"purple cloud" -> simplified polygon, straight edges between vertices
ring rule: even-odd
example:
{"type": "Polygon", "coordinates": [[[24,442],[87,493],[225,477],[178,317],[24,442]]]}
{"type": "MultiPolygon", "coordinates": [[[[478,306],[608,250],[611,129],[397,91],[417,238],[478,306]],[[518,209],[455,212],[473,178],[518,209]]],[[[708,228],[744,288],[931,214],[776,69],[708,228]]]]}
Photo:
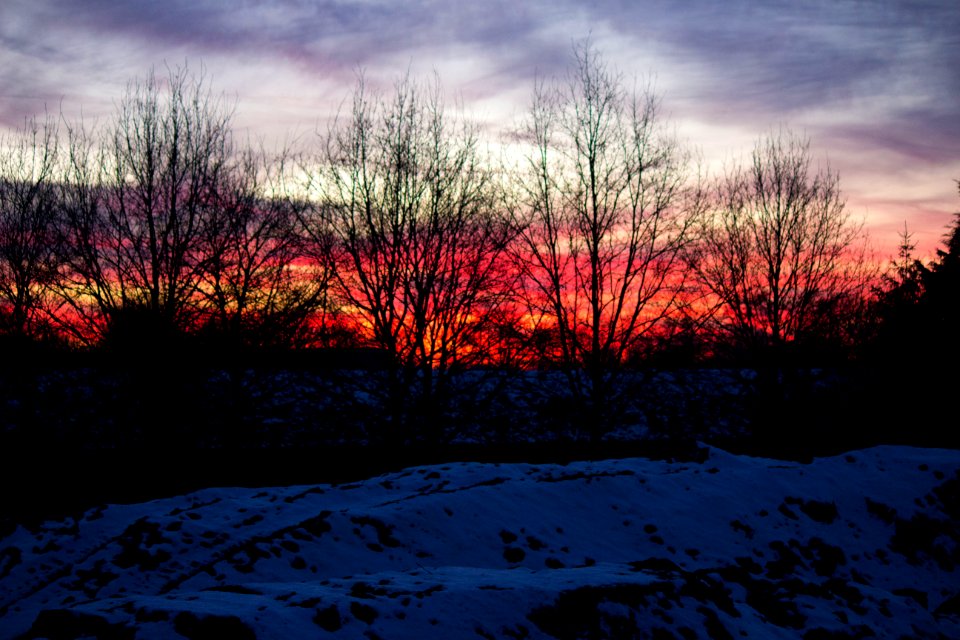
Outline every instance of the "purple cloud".
{"type": "Polygon", "coordinates": [[[756,136],[781,123],[804,131],[841,163],[855,184],[905,175],[889,157],[926,170],[944,186],[929,198],[947,211],[956,206],[951,172],[960,174],[960,14],[954,0],[869,3],[846,1],[732,1],[602,0],[589,4],[568,0],[522,2],[507,0],[468,3],[427,0],[400,3],[383,0],[167,0],[161,3],[144,0],[5,0],[0,6],[0,126],[17,126],[26,116],[64,104],[66,110],[108,115],[127,81],[164,62],[206,65],[219,89],[236,94],[250,126],[276,127],[300,120],[308,126],[348,94],[358,68],[366,68],[372,81],[386,83],[408,68],[417,73],[439,68],[445,85],[470,103],[499,104],[498,114],[523,111],[535,75],[562,75],[573,43],[589,34],[600,50],[626,73],[655,73],[671,113],[682,122],[693,120],[715,132],[750,131],[756,136]]]}

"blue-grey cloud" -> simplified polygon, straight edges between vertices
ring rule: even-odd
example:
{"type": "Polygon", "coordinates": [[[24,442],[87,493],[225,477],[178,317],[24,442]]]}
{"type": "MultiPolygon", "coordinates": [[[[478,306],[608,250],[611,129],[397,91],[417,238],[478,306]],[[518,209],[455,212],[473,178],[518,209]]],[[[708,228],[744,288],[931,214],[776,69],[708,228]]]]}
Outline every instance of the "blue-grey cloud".
{"type": "Polygon", "coordinates": [[[626,33],[635,29],[658,43],[665,59],[688,62],[702,69],[698,85],[687,88],[688,108],[721,120],[762,121],[772,115],[785,122],[816,109],[850,110],[870,106],[864,117],[876,119],[863,125],[876,128],[875,141],[883,139],[912,156],[923,146],[931,163],[957,159],[960,142],[960,10],[953,1],[899,2],[748,2],[740,0],[726,3],[702,2],[684,3],[682,11],[665,2],[643,3],[615,2],[595,9],[626,33]],[[900,130],[896,135],[884,130],[892,127],[900,130]]]}
{"type": "MultiPolygon", "coordinates": [[[[76,91],[51,81],[53,68],[81,67],[87,60],[87,73],[94,73],[107,59],[122,67],[121,59],[150,61],[232,55],[241,60],[267,60],[330,80],[351,81],[357,68],[400,67],[429,58],[442,58],[446,47],[455,46],[476,50],[476,56],[490,60],[497,71],[489,80],[491,93],[520,79],[529,84],[535,69],[559,70],[569,49],[569,40],[542,37],[541,30],[560,12],[542,13],[542,7],[504,0],[469,6],[445,2],[364,2],[279,0],[226,3],[215,0],[120,1],[92,0],[78,3],[67,0],[9,0],[0,11],[0,60],[24,71],[4,84],[0,120],[8,124],[22,102],[8,97],[18,93],[46,101],[76,91]]],[[[65,80],[83,84],[83,76],[74,74],[65,80]]],[[[143,73],[143,69],[132,68],[126,74],[143,73]]]]}
{"type": "MultiPolygon", "coordinates": [[[[807,3],[784,0],[686,0],[596,0],[590,4],[572,0],[492,0],[462,3],[445,0],[414,0],[402,3],[383,0],[83,0],[3,0],[0,4],[0,126],[15,126],[32,113],[82,101],[87,111],[107,113],[128,80],[163,62],[202,61],[218,67],[211,70],[241,101],[267,79],[274,94],[317,96],[315,86],[346,96],[358,68],[366,68],[377,81],[410,67],[451,69],[465,77],[442,77],[445,85],[461,92],[466,100],[524,100],[536,75],[561,75],[569,60],[571,42],[590,35],[598,47],[627,74],[654,72],[669,92],[666,98],[673,115],[717,129],[753,130],[757,134],[783,123],[807,132],[823,147],[859,159],[847,165],[857,172],[891,176],[890,154],[907,167],[960,167],[960,13],[955,0],[815,0],[807,3]],[[884,155],[883,166],[870,158],[884,155]]],[[[273,94],[258,95],[255,112],[260,118],[273,94]]],[[[295,120],[306,107],[295,103],[280,121],[295,120]]],[[[949,182],[942,188],[947,197],[955,196],[949,182]]]]}

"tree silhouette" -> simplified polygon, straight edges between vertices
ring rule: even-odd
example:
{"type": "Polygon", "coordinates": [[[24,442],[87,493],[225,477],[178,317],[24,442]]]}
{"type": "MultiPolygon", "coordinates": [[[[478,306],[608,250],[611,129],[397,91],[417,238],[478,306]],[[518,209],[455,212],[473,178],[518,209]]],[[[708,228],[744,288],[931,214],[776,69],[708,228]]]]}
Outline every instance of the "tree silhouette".
{"type": "Polygon", "coordinates": [[[502,301],[504,289],[501,259],[510,233],[497,211],[495,183],[491,169],[482,162],[475,126],[446,114],[439,84],[421,85],[408,77],[399,81],[390,97],[371,96],[362,77],[354,93],[351,113],[332,124],[310,183],[320,201],[314,213],[303,221],[315,242],[330,249],[334,289],[339,299],[356,313],[357,328],[367,343],[384,349],[391,356],[395,375],[390,402],[405,404],[417,381],[423,403],[438,405],[450,371],[476,361],[485,319],[502,301]]]}
{"type": "Polygon", "coordinates": [[[930,353],[937,361],[955,363],[960,355],[960,339],[957,329],[960,318],[960,212],[954,215],[953,225],[944,238],[945,249],[938,249],[936,260],[927,267],[923,267],[920,275],[923,291],[919,300],[923,329],[930,341],[930,353]]]}
{"type": "Polygon", "coordinates": [[[714,187],[710,204],[699,217],[698,242],[690,253],[689,264],[704,290],[717,301],[717,325],[729,333],[736,343],[749,348],[772,347],[776,352],[792,342],[817,337],[838,321],[837,311],[848,301],[861,298],[869,281],[860,271],[866,263],[857,251],[863,228],[849,219],[840,190],[838,176],[828,167],[813,167],[808,141],[785,130],[758,141],[747,164],[732,166],[714,187]]]}
{"type": "Polygon", "coordinates": [[[231,112],[222,98],[211,94],[202,76],[192,76],[185,67],[172,69],[164,79],[152,73],[130,84],[111,125],[103,132],[100,146],[91,134],[78,125],[72,129],[64,235],[71,240],[70,267],[61,295],[77,315],[86,319],[88,330],[103,330],[114,318],[130,309],[143,309],[177,330],[188,329],[196,319],[195,298],[203,263],[197,249],[204,220],[218,204],[219,191],[231,165],[232,143],[230,125],[231,112]]]}
{"type": "Polygon", "coordinates": [[[0,140],[0,332],[24,338],[37,337],[50,324],[44,310],[44,300],[50,286],[57,278],[61,255],[57,234],[58,206],[56,188],[56,166],[59,150],[58,129],[50,118],[42,121],[28,119],[23,128],[0,140]]]}
{"type": "Polygon", "coordinates": [[[572,64],[565,83],[537,83],[530,112],[521,135],[531,149],[516,182],[514,213],[520,233],[513,252],[530,330],[546,329],[556,333],[557,358],[566,374],[572,396],[596,413],[594,437],[601,434],[613,400],[613,375],[642,336],[652,332],[673,309],[683,281],[681,250],[688,239],[688,221],[684,203],[687,157],[665,127],[656,96],[649,91],[627,91],[621,78],[587,42],[574,47],[572,64]]]}
{"type": "Polygon", "coordinates": [[[289,174],[294,163],[287,151],[273,157],[263,149],[248,148],[240,151],[217,188],[216,202],[202,218],[197,249],[200,263],[198,293],[201,318],[205,330],[236,346],[303,346],[313,341],[309,320],[326,290],[328,278],[322,262],[308,264],[303,260],[307,253],[306,240],[300,229],[299,218],[308,204],[294,193],[289,174]]]}
{"type": "Polygon", "coordinates": [[[913,256],[915,245],[905,222],[900,238],[897,257],[892,261],[888,270],[883,276],[877,288],[873,313],[874,321],[877,326],[877,334],[872,344],[863,346],[881,350],[884,358],[890,358],[902,363],[916,357],[917,339],[920,329],[918,308],[923,292],[923,275],[927,268],[913,256]]]}
{"type": "Polygon", "coordinates": [[[944,248],[938,249],[936,258],[927,264],[912,258],[913,245],[906,231],[902,234],[898,255],[877,293],[875,313],[878,326],[875,338],[862,349],[874,375],[866,387],[872,391],[861,404],[877,407],[870,421],[895,438],[937,446],[957,446],[958,431],[947,427],[955,422],[955,408],[950,400],[956,389],[956,376],[953,370],[960,359],[960,338],[956,329],[960,324],[960,214],[956,214],[952,226],[944,238],[944,248]],[[892,397],[906,399],[902,402],[890,403],[892,397]]]}

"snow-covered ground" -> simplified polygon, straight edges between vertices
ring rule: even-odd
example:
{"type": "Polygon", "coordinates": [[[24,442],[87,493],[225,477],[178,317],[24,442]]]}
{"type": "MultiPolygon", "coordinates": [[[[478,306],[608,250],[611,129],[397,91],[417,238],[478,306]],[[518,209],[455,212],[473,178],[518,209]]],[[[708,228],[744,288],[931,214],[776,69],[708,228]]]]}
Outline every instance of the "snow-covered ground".
{"type": "Polygon", "coordinates": [[[213,489],[148,503],[96,508],[81,517],[16,531],[0,543],[0,638],[322,638],[709,638],[960,637],[960,451],[881,447],[801,464],[735,456],[713,449],[704,463],[671,463],[636,459],[551,465],[459,463],[412,469],[354,484],[253,489],[213,489]]]}

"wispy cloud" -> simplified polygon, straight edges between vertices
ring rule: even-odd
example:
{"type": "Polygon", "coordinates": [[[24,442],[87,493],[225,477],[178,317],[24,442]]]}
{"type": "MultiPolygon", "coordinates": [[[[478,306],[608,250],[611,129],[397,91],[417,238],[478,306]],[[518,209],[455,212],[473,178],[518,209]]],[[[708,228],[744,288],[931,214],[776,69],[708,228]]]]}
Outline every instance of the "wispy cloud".
{"type": "Polygon", "coordinates": [[[128,80],[163,62],[204,64],[220,89],[238,96],[244,126],[272,133],[299,123],[309,127],[343,100],[361,67],[373,83],[386,84],[407,69],[419,74],[437,69],[447,87],[500,121],[523,109],[535,74],[560,75],[567,64],[571,42],[590,35],[607,57],[629,74],[655,73],[671,114],[704,138],[731,144],[785,123],[806,132],[853,176],[853,188],[890,177],[896,162],[924,168],[944,185],[931,199],[948,209],[955,196],[949,177],[960,170],[960,17],[955,0],[885,2],[752,0],[670,2],[666,0],[601,0],[588,4],[570,0],[494,0],[470,3],[428,0],[399,3],[382,0],[167,0],[161,3],[144,0],[6,0],[0,6],[0,126],[16,126],[28,115],[63,104],[68,113],[108,114],[128,80]]]}

